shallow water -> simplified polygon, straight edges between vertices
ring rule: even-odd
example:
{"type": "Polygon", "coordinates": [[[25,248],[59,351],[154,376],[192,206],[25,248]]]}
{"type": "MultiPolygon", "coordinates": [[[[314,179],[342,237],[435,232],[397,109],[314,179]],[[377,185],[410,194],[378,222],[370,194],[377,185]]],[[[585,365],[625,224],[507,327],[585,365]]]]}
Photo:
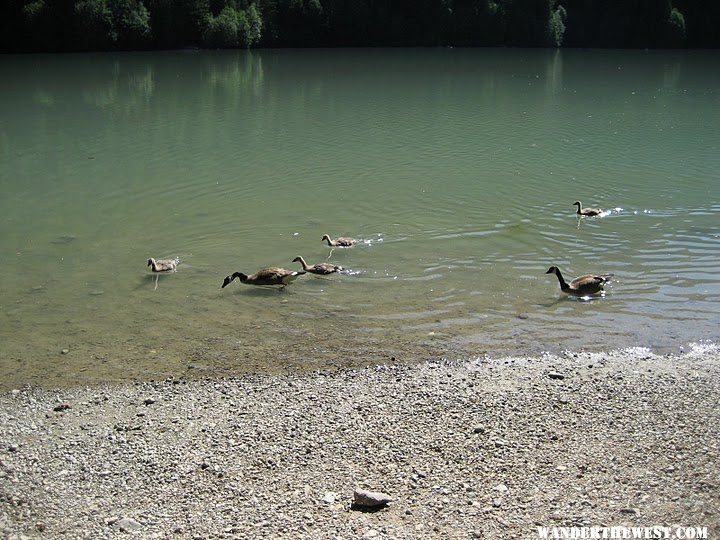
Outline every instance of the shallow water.
{"type": "Polygon", "coordinates": [[[643,346],[658,352],[675,351],[693,341],[718,339],[720,287],[720,64],[716,52],[436,49],[181,52],[0,57],[0,384],[5,387],[26,383],[58,385],[122,379],[300,369],[422,359],[643,346]],[[347,273],[324,279],[307,275],[280,292],[238,284],[220,290],[223,277],[235,271],[250,273],[264,266],[297,267],[296,254],[312,263],[328,259],[346,267],[347,273]],[[550,265],[558,265],[568,278],[588,272],[611,272],[616,275],[605,296],[584,302],[561,295],[555,277],[544,273],[550,265]],[[149,257],[181,257],[178,273],[160,276],[157,285],[144,264],[149,257]],[[357,247],[331,250],[319,240],[323,234],[355,236],[357,247]],[[606,209],[602,217],[577,220],[573,201],[606,209]]]}

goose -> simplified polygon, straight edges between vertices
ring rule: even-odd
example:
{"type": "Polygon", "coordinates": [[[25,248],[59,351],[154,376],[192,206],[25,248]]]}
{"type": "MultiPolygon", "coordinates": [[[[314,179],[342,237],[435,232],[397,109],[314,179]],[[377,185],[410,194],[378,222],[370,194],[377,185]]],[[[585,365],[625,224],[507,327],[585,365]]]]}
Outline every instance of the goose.
{"type": "Polygon", "coordinates": [[[567,284],[557,266],[552,266],[547,270],[546,274],[554,273],[557,276],[560,286],[562,292],[573,295],[580,296],[592,295],[602,291],[604,284],[610,280],[613,274],[592,274],[579,276],[567,284]]]}
{"type": "Polygon", "coordinates": [[[335,247],[349,247],[355,244],[355,240],[348,237],[341,237],[334,239],[336,240],[331,239],[329,235],[325,234],[322,238],[322,242],[323,241],[327,240],[328,246],[335,247]]]}
{"type": "Polygon", "coordinates": [[[236,272],[224,278],[221,288],[223,288],[230,284],[234,279],[238,278],[242,283],[260,286],[270,286],[279,285],[284,287],[302,275],[306,273],[305,271],[296,271],[275,267],[264,268],[251,275],[247,275],[240,272],[236,272]]]}
{"type": "Polygon", "coordinates": [[[171,272],[176,270],[178,265],[180,261],[178,257],[176,257],[173,259],[161,259],[157,260],[151,257],[147,261],[147,266],[151,267],[152,272],[171,272]]]}
{"type": "Polygon", "coordinates": [[[330,263],[317,263],[311,266],[308,265],[302,256],[298,256],[291,262],[300,262],[304,271],[315,274],[322,275],[326,275],[337,272],[342,271],[343,267],[330,263]]]}
{"type": "Polygon", "coordinates": [[[582,208],[582,204],[580,201],[576,201],[572,204],[577,206],[577,215],[581,216],[585,216],[592,217],[600,215],[602,212],[602,210],[598,208],[592,208],[588,207],[586,208],[582,208]]]}
{"type": "Polygon", "coordinates": [[[180,261],[178,257],[176,257],[173,259],[163,259],[157,260],[151,257],[147,261],[147,266],[151,267],[152,272],[158,274],[155,277],[155,285],[154,290],[157,290],[158,286],[159,279],[159,273],[164,273],[175,272],[180,261]]]}

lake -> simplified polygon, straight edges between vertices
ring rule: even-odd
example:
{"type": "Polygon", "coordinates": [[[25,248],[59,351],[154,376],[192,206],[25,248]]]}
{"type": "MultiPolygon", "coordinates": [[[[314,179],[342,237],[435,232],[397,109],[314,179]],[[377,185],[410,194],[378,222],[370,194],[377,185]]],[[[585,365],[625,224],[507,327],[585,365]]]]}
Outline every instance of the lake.
{"type": "Polygon", "coordinates": [[[343,49],[335,50],[187,51],[99,54],[0,56],[0,387],[11,388],[25,383],[56,386],[151,378],[212,376],[370,365],[431,359],[495,358],[515,354],[644,347],[659,353],[677,352],[698,343],[719,341],[720,315],[720,57],[716,51],[533,50],[515,49],[343,49]],[[249,274],[267,265],[299,269],[297,254],[312,263],[329,260],[345,267],[345,273],[327,278],[305,275],[283,290],[254,288],[236,281],[221,290],[222,279],[236,270],[249,274]],[[587,301],[563,296],[555,277],[544,272],[556,264],[568,278],[595,271],[615,274],[604,296],[587,301]],[[145,265],[148,257],[181,259],[177,273],[155,277],[145,265]],[[332,250],[320,241],[323,234],[356,238],[353,248],[332,250]],[[605,209],[601,217],[577,219],[573,201],[605,209]]]}

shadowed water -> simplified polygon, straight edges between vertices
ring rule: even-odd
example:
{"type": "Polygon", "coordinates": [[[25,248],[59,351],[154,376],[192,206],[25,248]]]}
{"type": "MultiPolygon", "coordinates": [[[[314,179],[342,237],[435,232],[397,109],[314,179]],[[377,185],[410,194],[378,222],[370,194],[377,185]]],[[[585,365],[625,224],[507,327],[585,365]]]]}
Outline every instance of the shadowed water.
{"type": "Polygon", "coordinates": [[[699,340],[717,341],[720,318],[720,63],[715,52],[382,49],[192,52],[0,57],[0,384],[5,387],[26,383],[57,385],[135,378],[221,374],[358,365],[429,358],[642,346],[665,353],[699,340]],[[328,259],[348,270],[325,279],[306,275],[283,291],[256,289],[236,282],[221,290],[222,278],[236,270],[250,274],[263,266],[300,267],[291,260],[300,254],[311,264],[328,259]],[[584,302],[561,295],[556,278],[543,272],[556,264],[568,278],[591,272],[614,272],[615,278],[604,297],[584,302]],[[159,276],[157,286],[145,263],[149,257],[182,259],[177,273],[159,276]],[[324,233],[356,237],[356,247],[331,250],[319,240],[324,233]],[[602,217],[577,220],[573,201],[606,209],[602,217]]]}

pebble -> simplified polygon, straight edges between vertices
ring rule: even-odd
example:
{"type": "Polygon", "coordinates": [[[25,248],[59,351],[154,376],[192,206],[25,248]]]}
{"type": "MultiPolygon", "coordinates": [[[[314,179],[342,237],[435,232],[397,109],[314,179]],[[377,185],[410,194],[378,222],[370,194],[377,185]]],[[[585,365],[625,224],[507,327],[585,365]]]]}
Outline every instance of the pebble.
{"type": "Polygon", "coordinates": [[[335,493],[329,492],[324,495],[322,501],[329,504],[333,504],[335,503],[337,499],[337,494],[335,493]]]}
{"type": "Polygon", "coordinates": [[[628,508],[624,508],[620,509],[620,512],[624,514],[637,514],[638,512],[638,510],[634,508],[626,507],[628,508]]]}
{"type": "Polygon", "coordinates": [[[141,529],[142,527],[141,523],[132,518],[123,518],[116,521],[113,526],[123,531],[132,532],[141,529]]]}

